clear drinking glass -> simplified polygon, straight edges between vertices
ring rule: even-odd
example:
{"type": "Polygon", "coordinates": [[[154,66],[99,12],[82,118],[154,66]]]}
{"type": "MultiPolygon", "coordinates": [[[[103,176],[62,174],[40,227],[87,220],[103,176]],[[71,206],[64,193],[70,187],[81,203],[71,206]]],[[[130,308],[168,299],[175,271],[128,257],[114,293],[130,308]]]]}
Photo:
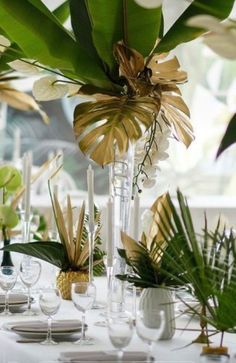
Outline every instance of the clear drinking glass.
{"type": "Polygon", "coordinates": [[[32,299],[31,298],[31,287],[36,284],[39,279],[41,272],[41,266],[40,262],[30,259],[32,258],[24,257],[20,265],[20,272],[19,272],[21,280],[28,290],[28,300],[27,309],[23,314],[23,315],[30,316],[37,314],[36,313],[32,311],[31,306],[32,299]]]}
{"type": "Polygon", "coordinates": [[[5,304],[4,311],[0,314],[3,315],[9,315],[13,314],[9,311],[9,291],[12,290],[16,282],[17,278],[17,269],[13,266],[1,266],[0,269],[0,286],[5,292],[5,304]]]}
{"type": "Polygon", "coordinates": [[[55,288],[49,288],[40,292],[39,300],[39,304],[42,312],[48,317],[48,324],[47,335],[46,339],[40,343],[46,345],[50,345],[59,344],[53,340],[52,337],[52,332],[51,328],[52,322],[52,316],[56,314],[58,311],[60,306],[61,300],[61,298],[59,290],[55,288]]]}
{"type": "Polygon", "coordinates": [[[148,353],[147,362],[152,362],[153,358],[152,357],[152,353],[153,343],[159,340],[163,332],[165,324],[165,316],[164,311],[160,309],[153,309],[149,308],[145,309],[139,309],[136,315],[136,330],[138,335],[143,341],[147,343],[149,348],[148,353]]]}
{"type": "Polygon", "coordinates": [[[85,345],[89,345],[94,344],[93,340],[90,338],[85,336],[85,320],[86,312],[87,310],[92,308],[96,295],[96,289],[94,284],[93,283],[85,282],[78,282],[72,284],[71,292],[72,300],[74,304],[74,305],[82,314],[82,326],[81,337],[77,342],[76,340],[75,344],[85,345]]]}
{"type": "Polygon", "coordinates": [[[108,319],[108,332],[110,340],[112,344],[118,351],[117,358],[118,356],[118,362],[122,362],[124,351],[123,351],[129,344],[131,340],[133,332],[133,321],[132,316],[123,312],[122,313],[118,312],[120,313],[111,313],[110,317],[108,319]]]}

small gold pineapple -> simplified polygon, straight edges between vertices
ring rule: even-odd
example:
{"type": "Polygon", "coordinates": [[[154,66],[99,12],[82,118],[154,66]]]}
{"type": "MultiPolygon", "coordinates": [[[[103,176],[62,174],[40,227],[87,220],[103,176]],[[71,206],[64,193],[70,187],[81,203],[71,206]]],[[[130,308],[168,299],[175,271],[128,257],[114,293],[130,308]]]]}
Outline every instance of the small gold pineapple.
{"type": "Polygon", "coordinates": [[[57,276],[56,281],[56,285],[59,290],[61,293],[62,298],[66,300],[71,300],[71,284],[74,282],[85,282],[89,281],[89,277],[88,272],[76,271],[60,271],[57,276]]]}

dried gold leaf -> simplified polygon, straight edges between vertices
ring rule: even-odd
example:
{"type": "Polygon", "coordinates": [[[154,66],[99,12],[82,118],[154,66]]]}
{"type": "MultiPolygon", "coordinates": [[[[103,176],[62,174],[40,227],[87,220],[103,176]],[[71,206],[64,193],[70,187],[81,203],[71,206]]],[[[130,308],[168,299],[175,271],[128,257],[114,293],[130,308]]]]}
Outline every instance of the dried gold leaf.
{"type": "Polygon", "coordinates": [[[84,226],[85,210],[85,202],[83,202],[80,212],[78,221],[76,234],[75,251],[75,255],[74,260],[77,261],[78,261],[79,257],[80,257],[80,253],[81,243],[83,231],[84,226]]]}
{"type": "Polygon", "coordinates": [[[1,84],[0,87],[0,100],[7,103],[9,105],[14,108],[24,111],[34,111],[39,112],[44,122],[47,123],[49,122],[49,119],[45,112],[41,110],[39,106],[35,100],[29,95],[23,92],[17,90],[5,84],[1,84]]]}
{"type": "Polygon", "coordinates": [[[142,253],[142,249],[138,243],[132,238],[125,233],[121,231],[121,239],[125,249],[128,259],[135,259],[138,253],[139,255],[141,251],[142,253]]]}
{"type": "Polygon", "coordinates": [[[74,123],[74,131],[80,147],[83,153],[88,154],[96,162],[102,166],[114,161],[114,145],[117,144],[121,155],[128,150],[129,141],[134,142],[140,138],[145,130],[150,127],[154,119],[153,115],[159,113],[160,101],[153,97],[148,97],[130,98],[125,95],[120,97],[112,97],[102,101],[81,103],[75,108],[74,123]],[[87,129],[91,126],[91,130],[87,129]]]}

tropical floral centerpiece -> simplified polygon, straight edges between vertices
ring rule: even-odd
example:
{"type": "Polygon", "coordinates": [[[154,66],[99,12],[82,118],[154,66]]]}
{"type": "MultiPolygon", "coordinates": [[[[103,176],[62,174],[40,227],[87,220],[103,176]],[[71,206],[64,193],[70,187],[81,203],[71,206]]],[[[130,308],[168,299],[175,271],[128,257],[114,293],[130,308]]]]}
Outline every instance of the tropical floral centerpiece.
{"type": "MultiPolygon", "coordinates": [[[[53,207],[55,218],[60,240],[60,242],[50,241],[40,241],[21,244],[22,243],[16,243],[6,247],[3,251],[12,251],[21,253],[38,258],[50,263],[59,268],[59,272],[56,281],[58,288],[59,288],[64,299],[71,299],[71,283],[78,281],[88,281],[89,277],[89,246],[87,226],[87,217],[85,213],[85,204],[84,202],[74,223],[74,209],[72,206],[70,196],[67,197],[67,207],[65,213],[62,209],[56,195],[52,196],[53,207]]],[[[101,241],[99,233],[100,229],[99,214],[96,208],[96,221],[98,225],[98,229],[96,230],[94,252],[93,265],[94,273],[98,275],[102,273],[104,268],[103,261],[103,256],[104,254],[99,247],[101,241]]]]}
{"type": "MultiPolygon", "coordinates": [[[[178,85],[187,81],[187,74],[180,70],[178,59],[171,55],[168,59],[168,52],[181,43],[190,41],[203,33],[202,29],[187,26],[186,22],[192,16],[202,14],[213,15],[225,20],[231,10],[235,0],[228,0],[226,4],[215,0],[208,2],[204,0],[193,0],[166,33],[162,30],[166,27],[161,1],[155,2],[153,8],[143,8],[150,3],[131,0],[100,0],[64,1],[62,5],[53,11],[49,10],[41,1],[37,2],[29,0],[16,1],[0,0],[0,16],[1,28],[12,43],[1,59],[0,69],[6,69],[10,66],[17,70],[30,67],[37,71],[44,71],[50,74],[35,83],[33,91],[38,100],[47,100],[71,94],[87,95],[91,100],[78,105],[74,114],[74,130],[80,149],[98,164],[105,165],[115,160],[115,149],[121,155],[126,152],[130,144],[145,136],[148,142],[144,142],[144,156],[137,168],[136,174],[141,175],[141,182],[149,177],[146,168],[148,159],[152,165],[152,157],[159,146],[156,140],[156,131],[162,131],[161,122],[165,124],[173,136],[188,146],[193,139],[192,127],[189,121],[189,111],[181,96],[178,85]],[[64,24],[70,16],[72,30],[67,30],[64,24]]],[[[139,189],[137,179],[135,184],[139,189]]]]}

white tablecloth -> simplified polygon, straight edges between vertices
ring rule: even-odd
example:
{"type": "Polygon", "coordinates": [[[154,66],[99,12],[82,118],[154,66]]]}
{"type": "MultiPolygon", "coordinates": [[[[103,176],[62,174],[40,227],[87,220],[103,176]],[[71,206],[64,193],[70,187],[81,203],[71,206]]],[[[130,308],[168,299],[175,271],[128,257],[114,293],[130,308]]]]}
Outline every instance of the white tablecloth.
{"type": "MultiPolygon", "coordinates": [[[[0,330],[0,363],[37,363],[42,362],[46,363],[58,361],[57,360],[61,352],[70,351],[105,350],[114,350],[108,336],[106,328],[94,326],[94,323],[104,319],[99,315],[102,310],[90,310],[87,314],[86,319],[88,326],[87,334],[96,340],[96,344],[91,346],[85,346],[83,347],[77,346],[70,342],[63,342],[55,346],[43,346],[37,343],[33,343],[21,344],[16,342],[20,337],[14,333],[0,330]]],[[[176,330],[174,338],[169,341],[159,341],[154,347],[154,354],[157,363],[198,363],[201,350],[201,345],[197,344],[187,345],[197,336],[198,332],[176,330]]],[[[72,319],[81,318],[80,312],[78,312],[71,301],[62,301],[61,308],[55,318],[72,319]]],[[[232,334],[226,334],[225,339],[225,345],[229,346],[231,357],[230,363],[235,363],[236,359],[233,357],[236,350],[236,335],[232,334]]],[[[95,278],[97,289],[98,301],[105,301],[106,297],[106,284],[104,278],[95,278]]],[[[134,331],[133,338],[127,350],[146,351],[147,347],[138,337],[134,331]]],[[[2,324],[8,321],[25,320],[33,319],[30,317],[24,317],[19,314],[13,314],[10,318],[1,316],[0,320],[2,324]]],[[[189,320],[188,316],[176,319],[177,327],[185,327],[189,320]]],[[[191,323],[188,327],[195,328],[199,327],[197,321],[191,323]]],[[[219,336],[212,337],[212,341],[219,343],[219,336]]],[[[39,311],[38,305],[36,301],[34,308],[39,311]]],[[[39,320],[39,315],[34,318],[39,320]]],[[[127,304],[128,310],[131,306],[127,304]]],[[[40,318],[45,319],[41,314],[40,318]]]]}

